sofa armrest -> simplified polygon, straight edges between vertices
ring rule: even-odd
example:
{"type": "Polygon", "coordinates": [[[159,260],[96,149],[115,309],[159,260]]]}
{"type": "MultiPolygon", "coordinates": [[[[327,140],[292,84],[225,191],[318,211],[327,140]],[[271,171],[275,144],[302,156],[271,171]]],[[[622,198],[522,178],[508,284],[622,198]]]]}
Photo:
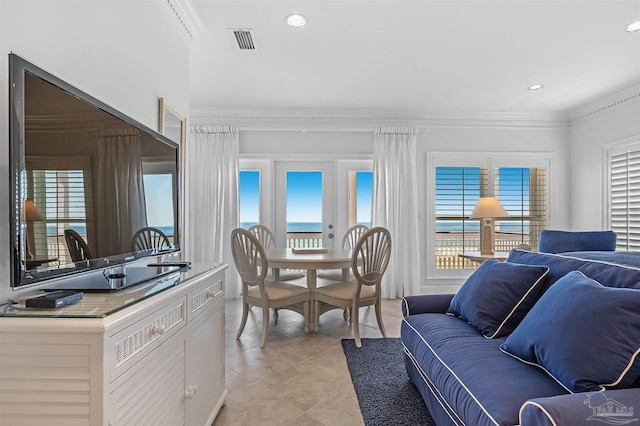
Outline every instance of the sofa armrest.
{"type": "Polygon", "coordinates": [[[587,392],[532,399],[524,403],[520,409],[520,426],[526,426],[533,425],[537,426],[546,425],[567,425],[588,424],[590,420],[595,420],[597,424],[627,424],[623,420],[630,422],[636,420],[640,417],[640,388],[631,388],[629,389],[610,390],[599,392],[587,392]]]}
{"type": "Polygon", "coordinates": [[[425,313],[446,313],[454,294],[430,294],[428,295],[422,295],[404,296],[402,303],[402,309],[403,317],[406,317],[410,315],[425,313]]]}

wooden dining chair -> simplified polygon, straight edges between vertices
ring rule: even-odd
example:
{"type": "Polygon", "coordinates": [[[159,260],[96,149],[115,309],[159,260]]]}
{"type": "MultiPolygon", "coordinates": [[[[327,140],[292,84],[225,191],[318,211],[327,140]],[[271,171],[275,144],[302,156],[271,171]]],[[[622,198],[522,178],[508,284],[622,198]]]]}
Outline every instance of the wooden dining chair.
{"type": "MultiPolygon", "coordinates": [[[[259,224],[257,224],[250,227],[249,230],[258,240],[262,245],[265,250],[276,248],[275,237],[272,231],[267,226],[259,224]]],[[[304,277],[306,275],[300,272],[287,270],[272,269],[272,275],[269,279],[280,281],[286,281],[293,280],[304,277]]]]}
{"type": "Polygon", "coordinates": [[[357,347],[361,347],[361,343],[359,327],[359,308],[374,305],[378,325],[383,337],[387,337],[383,323],[381,311],[381,281],[388,265],[391,251],[391,238],[388,230],[381,227],[376,227],[368,230],[359,239],[353,251],[351,268],[354,278],[353,280],[326,285],[315,289],[314,294],[315,322],[317,330],[320,315],[332,309],[340,309],[349,308],[351,312],[350,319],[353,326],[355,342],[357,347]]]}
{"type": "Polygon", "coordinates": [[[153,227],[145,227],[138,230],[133,236],[131,242],[131,252],[153,249],[159,249],[167,247],[170,247],[170,242],[168,238],[160,229],[153,227]]]}
{"type": "Polygon", "coordinates": [[[285,282],[267,280],[268,261],[263,246],[251,232],[241,228],[232,230],[231,239],[231,246],[234,262],[242,282],[243,313],[241,323],[236,338],[240,338],[242,334],[246,324],[250,307],[255,306],[262,308],[263,314],[263,323],[261,343],[261,349],[265,346],[268,335],[269,325],[269,309],[289,309],[301,314],[305,320],[305,332],[309,333],[309,314],[311,299],[311,292],[307,287],[285,282]]]}
{"type": "Polygon", "coordinates": [[[93,258],[93,257],[87,243],[85,241],[75,230],[71,229],[64,229],[64,236],[69,252],[72,261],[75,262],[85,261],[93,258]]]}
{"type": "MultiPolygon", "coordinates": [[[[342,240],[342,248],[345,250],[352,250],[356,245],[360,238],[369,228],[364,225],[358,224],[349,228],[345,233],[342,240]]],[[[349,277],[343,277],[343,270],[323,270],[317,274],[317,277],[337,281],[343,281],[349,277]]]]}

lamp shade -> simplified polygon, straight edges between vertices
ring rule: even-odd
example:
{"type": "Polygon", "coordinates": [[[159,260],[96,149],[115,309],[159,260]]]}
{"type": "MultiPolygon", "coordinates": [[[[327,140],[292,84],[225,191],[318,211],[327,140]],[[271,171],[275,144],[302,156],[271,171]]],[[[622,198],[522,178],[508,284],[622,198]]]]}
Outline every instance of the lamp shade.
{"type": "Polygon", "coordinates": [[[493,218],[503,218],[509,216],[507,212],[500,203],[496,197],[493,196],[489,197],[481,197],[469,217],[470,219],[493,218]]]}
{"type": "Polygon", "coordinates": [[[44,219],[32,200],[28,199],[24,201],[23,208],[24,219],[27,221],[44,221],[44,219]]]}

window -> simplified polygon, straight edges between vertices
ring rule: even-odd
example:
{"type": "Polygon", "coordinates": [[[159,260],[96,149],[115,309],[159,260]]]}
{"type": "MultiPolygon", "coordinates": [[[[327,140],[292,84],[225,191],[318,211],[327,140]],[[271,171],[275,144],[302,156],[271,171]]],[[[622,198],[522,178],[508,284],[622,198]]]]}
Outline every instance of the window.
{"type": "Polygon", "coordinates": [[[608,154],[609,178],[609,226],[617,235],[617,250],[640,251],[640,143],[617,148],[610,149],[608,154]]]}
{"type": "Polygon", "coordinates": [[[71,262],[64,238],[64,229],[73,229],[77,232],[89,243],[92,231],[87,225],[92,222],[91,200],[90,163],[89,158],[81,158],[70,161],[65,158],[51,158],[30,157],[26,159],[26,163],[28,184],[26,198],[33,200],[44,220],[28,224],[32,227],[29,238],[34,238],[28,243],[32,254],[44,254],[58,257],[62,263],[71,262]],[[77,167],[78,163],[82,165],[82,169],[71,169],[70,165],[77,167]]]}
{"type": "Polygon", "coordinates": [[[175,224],[174,210],[166,206],[167,198],[166,194],[174,193],[174,189],[177,184],[177,178],[173,161],[160,157],[150,157],[144,157],[142,162],[143,174],[143,182],[145,195],[147,226],[155,227],[159,229],[168,237],[170,244],[174,244],[175,224]]]}
{"type": "Polygon", "coordinates": [[[445,158],[432,158],[433,187],[433,203],[434,219],[432,229],[431,250],[434,270],[443,270],[477,268],[477,263],[460,257],[457,253],[479,251],[482,244],[481,221],[468,218],[480,197],[495,195],[509,214],[509,218],[494,219],[494,250],[498,252],[507,252],[517,245],[525,243],[537,249],[540,231],[546,227],[547,215],[546,195],[547,180],[546,175],[547,161],[542,159],[512,160],[501,158],[481,158],[477,157],[466,159],[452,155],[445,158]]]}
{"type": "Polygon", "coordinates": [[[370,226],[372,210],[372,187],[373,181],[372,160],[366,159],[303,161],[285,159],[279,160],[264,158],[241,158],[239,162],[238,188],[239,206],[239,226],[246,229],[257,223],[264,224],[275,232],[278,246],[287,247],[299,243],[292,240],[305,233],[311,244],[340,244],[343,233],[350,227],[358,223],[370,226]],[[333,241],[321,240],[323,232],[335,234],[333,241]]]}
{"type": "Polygon", "coordinates": [[[173,244],[173,237],[175,232],[174,225],[174,218],[173,209],[166,206],[167,200],[166,194],[173,192],[173,186],[174,174],[160,173],[149,174],[145,173],[143,176],[143,181],[145,193],[146,210],[147,222],[148,226],[155,227],[161,230],[168,238],[171,244],[173,244]]]}
{"type": "Polygon", "coordinates": [[[373,171],[349,171],[349,227],[359,224],[371,227],[372,192],[373,178],[373,171]]]}
{"type": "Polygon", "coordinates": [[[519,244],[527,244],[534,248],[538,247],[540,233],[546,226],[546,168],[540,167],[500,167],[495,169],[494,174],[496,181],[494,185],[494,193],[510,216],[497,220],[495,230],[496,234],[495,251],[507,252],[519,244]]]}
{"type": "Polygon", "coordinates": [[[239,173],[239,217],[240,227],[247,229],[256,224],[260,223],[260,171],[242,170],[239,173]]]}
{"type": "Polygon", "coordinates": [[[436,256],[436,269],[448,269],[473,266],[473,262],[465,261],[457,255],[459,252],[478,251],[480,246],[480,221],[468,219],[480,196],[486,195],[487,179],[487,170],[479,167],[440,166],[435,168],[435,234],[436,256]]]}

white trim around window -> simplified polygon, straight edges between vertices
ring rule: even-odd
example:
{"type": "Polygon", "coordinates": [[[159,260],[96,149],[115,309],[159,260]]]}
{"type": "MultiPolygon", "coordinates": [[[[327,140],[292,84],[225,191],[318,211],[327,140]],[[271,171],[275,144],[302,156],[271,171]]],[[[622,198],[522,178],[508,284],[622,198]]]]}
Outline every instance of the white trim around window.
{"type": "MultiPolygon", "coordinates": [[[[426,216],[426,236],[425,253],[423,259],[425,265],[426,275],[425,279],[428,289],[439,288],[450,290],[459,286],[464,279],[474,270],[470,269],[454,269],[450,270],[436,269],[435,250],[435,173],[436,167],[443,166],[479,167],[491,170],[501,167],[512,167],[543,168],[547,171],[546,188],[546,224],[551,223],[553,194],[552,193],[552,177],[554,154],[546,152],[428,152],[426,164],[426,204],[425,208],[426,216]]],[[[489,193],[493,194],[493,179],[489,179],[489,193]]]]}

